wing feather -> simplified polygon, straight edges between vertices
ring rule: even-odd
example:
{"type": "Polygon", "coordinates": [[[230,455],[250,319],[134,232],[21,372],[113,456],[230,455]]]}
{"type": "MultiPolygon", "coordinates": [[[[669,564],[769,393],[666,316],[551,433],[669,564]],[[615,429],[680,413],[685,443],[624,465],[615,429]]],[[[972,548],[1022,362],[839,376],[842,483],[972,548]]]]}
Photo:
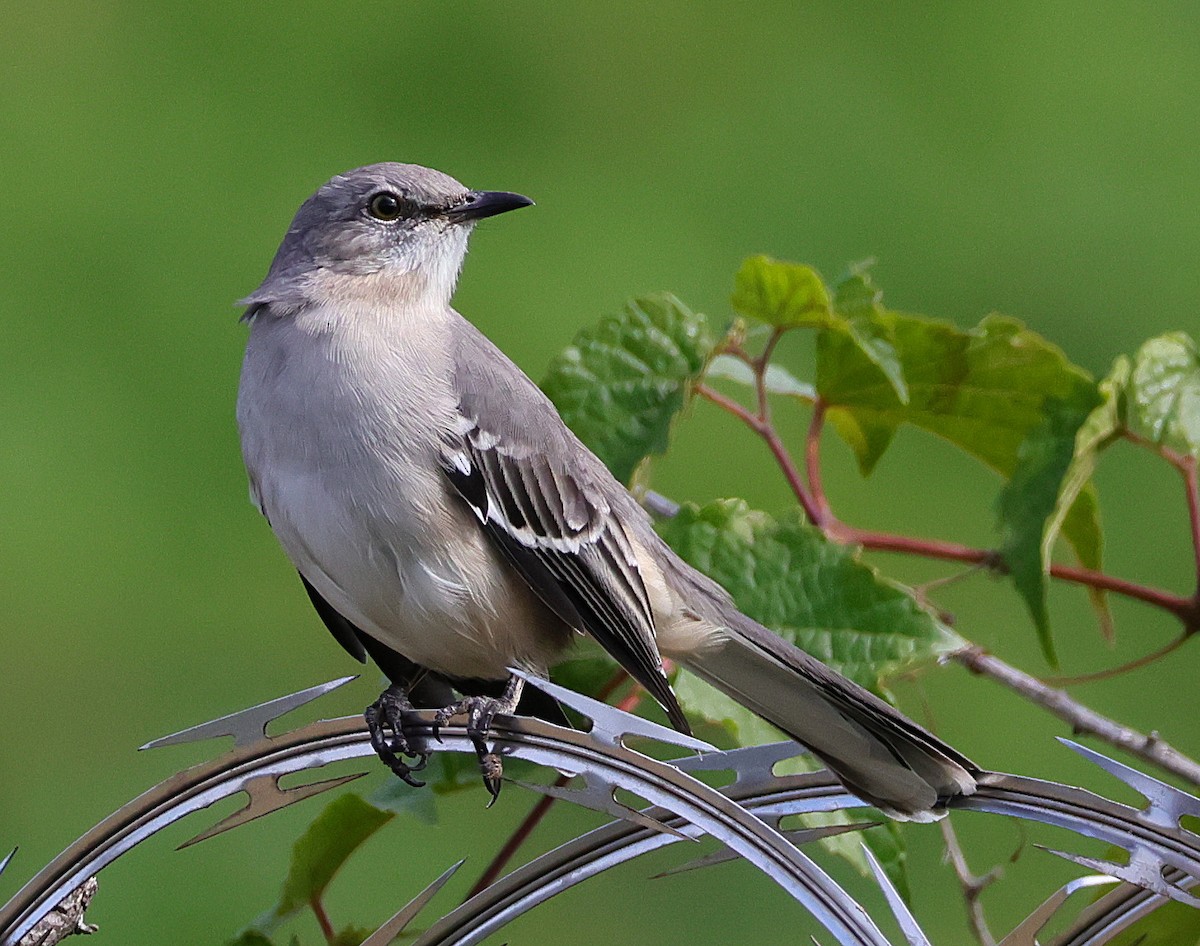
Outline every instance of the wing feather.
{"type": "Polygon", "coordinates": [[[470,505],[487,533],[534,591],[563,620],[596,639],[665,708],[673,725],[687,732],[688,723],[666,679],[655,638],[653,611],[632,544],[599,492],[591,490],[560,463],[520,444],[507,443],[494,433],[481,427],[477,418],[465,417],[443,454],[443,468],[458,494],[470,505]]]}

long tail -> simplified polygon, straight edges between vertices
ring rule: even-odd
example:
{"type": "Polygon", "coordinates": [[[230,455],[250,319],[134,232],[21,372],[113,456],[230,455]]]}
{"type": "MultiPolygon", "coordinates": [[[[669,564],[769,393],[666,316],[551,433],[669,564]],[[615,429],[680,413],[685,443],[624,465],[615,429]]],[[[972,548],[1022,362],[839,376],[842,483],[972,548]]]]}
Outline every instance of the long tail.
{"type": "Polygon", "coordinates": [[[973,793],[978,766],[871,693],[848,680],[732,608],[723,609],[723,643],[676,656],[685,667],[811,749],[851,792],[898,819],[928,821],[942,817],[944,802],[952,796],[973,793]]]}

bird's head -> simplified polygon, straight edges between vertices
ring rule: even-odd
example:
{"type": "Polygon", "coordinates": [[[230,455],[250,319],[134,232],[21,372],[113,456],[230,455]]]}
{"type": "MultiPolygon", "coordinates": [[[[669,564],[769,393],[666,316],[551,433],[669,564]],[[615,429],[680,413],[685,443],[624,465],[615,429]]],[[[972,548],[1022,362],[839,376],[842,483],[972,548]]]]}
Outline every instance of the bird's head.
{"type": "Polygon", "coordinates": [[[466,252],[468,235],[480,219],[533,204],[529,198],[509,192],[470,190],[450,176],[433,169],[411,164],[383,163],[359,168],[333,177],[299,208],[261,286],[243,302],[253,307],[274,302],[285,308],[319,300],[326,291],[351,291],[357,285],[368,291],[446,302],[452,293],[466,252]]]}

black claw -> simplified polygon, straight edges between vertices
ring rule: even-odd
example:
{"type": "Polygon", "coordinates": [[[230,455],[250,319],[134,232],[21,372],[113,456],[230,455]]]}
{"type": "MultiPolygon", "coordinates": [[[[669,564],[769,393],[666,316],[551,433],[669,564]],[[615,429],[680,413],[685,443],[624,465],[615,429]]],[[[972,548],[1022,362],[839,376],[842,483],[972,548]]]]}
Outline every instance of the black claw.
{"type": "MultiPolygon", "coordinates": [[[[402,687],[392,685],[364,713],[372,746],[378,756],[396,776],[413,787],[423,787],[425,783],[413,777],[413,773],[425,770],[431,753],[413,749],[405,732],[405,714],[412,711],[413,707],[402,687]],[[411,762],[402,761],[400,756],[406,756],[411,762]]],[[[514,677],[503,698],[469,697],[437,711],[430,725],[430,732],[437,742],[442,743],[441,728],[457,715],[467,715],[466,732],[476,752],[484,785],[490,796],[489,809],[499,797],[503,781],[503,765],[501,757],[488,748],[486,737],[494,719],[500,713],[509,713],[515,708],[520,692],[519,679],[514,677]]]]}
{"type": "Polygon", "coordinates": [[[411,774],[411,770],[401,770],[395,767],[392,768],[393,773],[407,784],[415,788],[421,788],[425,787],[427,783],[421,780],[414,778],[411,774]]]}
{"type": "Polygon", "coordinates": [[[418,772],[422,771],[427,767],[431,754],[427,752],[422,752],[418,753],[412,753],[408,756],[416,761],[406,764],[411,772],[418,772]]]}
{"type": "Polygon", "coordinates": [[[422,771],[427,765],[429,753],[412,749],[404,730],[404,714],[414,709],[402,687],[393,685],[383,692],[376,702],[367,707],[364,714],[372,746],[380,760],[398,777],[413,787],[423,787],[425,783],[412,777],[412,773],[422,771]],[[400,754],[416,761],[411,764],[401,760],[400,754]]]}
{"type": "MultiPolygon", "coordinates": [[[[490,752],[484,751],[478,755],[483,776],[483,782],[491,797],[486,807],[490,809],[499,797],[502,785],[503,771],[502,759],[497,754],[490,752]]],[[[477,751],[481,748],[477,745],[477,751]]]]}
{"type": "Polygon", "coordinates": [[[497,713],[511,711],[511,706],[503,701],[485,697],[469,697],[455,704],[443,708],[435,715],[431,729],[434,738],[441,742],[440,727],[458,715],[467,715],[466,732],[475,749],[480,767],[484,785],[490,796],[488,807],[494,804],[499,795],[502,783],[503,769],[501,757],[490,750],[486,741],[487,734],[497,713]]]}

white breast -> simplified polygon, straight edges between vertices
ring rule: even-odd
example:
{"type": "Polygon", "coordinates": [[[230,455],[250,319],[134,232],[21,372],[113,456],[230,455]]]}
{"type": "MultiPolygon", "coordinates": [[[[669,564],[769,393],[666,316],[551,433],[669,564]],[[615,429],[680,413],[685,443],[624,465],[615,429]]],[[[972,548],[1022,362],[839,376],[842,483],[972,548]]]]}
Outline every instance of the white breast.
{"type": "Polygon", "coordinates": [[[252,494],[291,560],[332,607],[361,629],[419,664],[456,676],[502,678],[513,664],[544,671],[561,642],[559,633],[543,633],[549,615],[492,548],[476,520],[450,492],[439,464],[444,435],[459,419],[443,339],[455,314],[351,305],[307,310],[293,318],[259,317],[252,326],[238,399],[238,419],[252,494]],[[410,342],[421,336],[420,352],[410,342]]]}

